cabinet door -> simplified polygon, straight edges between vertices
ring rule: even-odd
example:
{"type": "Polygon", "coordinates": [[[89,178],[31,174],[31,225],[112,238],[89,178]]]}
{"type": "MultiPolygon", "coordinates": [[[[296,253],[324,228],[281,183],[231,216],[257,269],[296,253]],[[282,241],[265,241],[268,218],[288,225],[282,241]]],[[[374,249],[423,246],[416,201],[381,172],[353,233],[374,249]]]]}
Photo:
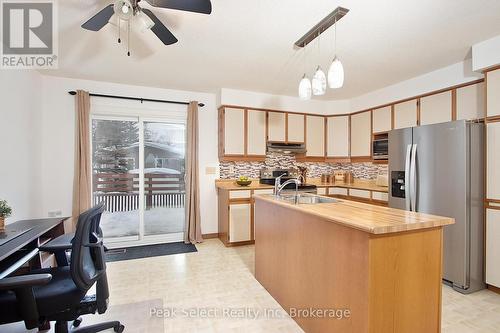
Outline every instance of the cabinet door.
{"type": "Polygon", "coordinates": [[[370,191],[355,189],[349,189],[349,196],[361,198],[368,199],[370,199],[370,191]]]}
{"type": "Polygon", "coordinates": [[[486,73],[486,78],[487,90],[486,94],[487,98],[487,116],[489,117],[496,116],[500,115],[500,69],[495,70],[486,73]]]}
{"type": "Polygon", "coordinates": [[[288,113],[287,116],[288,117],[287,122],[288,127],[287,130],[287,134],[288,136],[286,141],[291,142],[304,143],[304,128],[305,116],[303,115],[288,113]]]}
{"type": "Polygon", "coordinates": [[[350,134],[351,144],[350,157],[371,157],[371,112],[369,111],[367,112],[360,113],[351,116],[351,120],[350,124],[351,128],[350,134]]]}
{"type": "Polygon", "coordinates": [[[436,94],[421,98],[420,105],[420,125],[424,125],[448,122],[452,120],[452,91],[447,91],[442,93],[436,94]]]}
{"type": "Polygon", "coordinates": [[[486,283],[500,288],[500,267],[498,259],[500,255],[500,210],[494,209],[487,209],[486,216],[486,283]]]}
{"type": "Polygon", "coordinates": [[[251,203],[246,203],[244,204],[230,204],[229,209],[229,242],[236,242],[247,241],[251,240],[251,203]]]}
{"type": "Polygon", "coordinates": [[[328,190],[328,194],[331,195],[339,195],[348,196],[348,190],[347,188],[335,187],[329,187],[328,190]]]}
{"type": "Polygon", "coordinates": [[[324,118],[317,116],[306,116],[306,150],[307,148],[306,156],[311,157],[325,157],[325,139],[324,118]]]}
{"type": "Polygon", "coordinates": [[[283,142],[286,140],[285,135],[285,113],[277,112],[268,112],[268,141],[283,142]]]}
{"type": "Polygon", "coordinates": [[[243,109],[238,109],[226,108],[224,111],[224,155],[244,155],[245,151],[245,140],[244,136],[245,130],[245,113],[243,109]]]}
{"type": "Polygon", "coordinates": [[[412,100],[394,105],[394,128],[396,129],[410,127],[417,126],[417,99],[412,100]]]}
{"type": "Polygon", "coordinates": [[[463,119],[467,120],[480,119],[485,117],[485,92],[484,83],[482,82],[477,84],[471,85],[457,89],[456,92],[456,104],[457,120],[461,120],[463,119]]]}
{"type": "Polygon", "coordinates": [[[373,127],[372,132],[374,133],[387,132],[391,130],[392,128],[392,118],[391,105],[386,107],[373,110],[373,127]]]}
{"type": "Polygon", "coordinates": [[[339,116],[335,117],[331,117],[327,118],[327,157],[344,158],[349,157],[349,116],[339,116]]]}
{"type": "Polygon", "coordinates": [[[500,122],[493,122],[491,123],[487,123],[487,192],[487,198],[500,200],[500,131],[500,122]]]}
{"type": "Polygon", "coordinates": [[[266,155],[266,112],[252,110],[248,110],[247,117],[248,121],[247,144],[247,155],[257,155],[262,156],[266,155]]]}

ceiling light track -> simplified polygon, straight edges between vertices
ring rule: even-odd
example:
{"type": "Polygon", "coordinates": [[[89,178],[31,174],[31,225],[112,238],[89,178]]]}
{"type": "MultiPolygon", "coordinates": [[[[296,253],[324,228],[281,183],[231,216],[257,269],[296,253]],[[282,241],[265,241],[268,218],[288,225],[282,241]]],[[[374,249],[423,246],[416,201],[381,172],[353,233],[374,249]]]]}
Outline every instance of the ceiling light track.
{"type": "Polygon", "coordinates": [[[349,12],[349,9],[341,7],[337,7],[336,9],[317,24],[298,40],[295,43],[296,46],[302,48],[306,46],[319,36],[329,28],[336,23],[349,12]]]}

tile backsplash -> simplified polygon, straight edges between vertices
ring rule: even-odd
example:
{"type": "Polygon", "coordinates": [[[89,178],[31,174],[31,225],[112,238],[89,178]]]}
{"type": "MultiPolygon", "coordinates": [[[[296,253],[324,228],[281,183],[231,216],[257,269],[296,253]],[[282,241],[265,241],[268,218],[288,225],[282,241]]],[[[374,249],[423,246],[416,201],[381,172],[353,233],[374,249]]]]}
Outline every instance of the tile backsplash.
{"type": "Polygon", "coordinates": [[[290,155],[277,153],[269,153],[265,161],[259,162],[220,162],[220,179],[233,179],[242,176],[247,176],[253,178],[258,178],[260,169],[265,167],[272,168],[290,168],[298,166],[305,166],[308,170],[307,176],[313,178],[319,178],[324,173],[331,173],[335,171],[351,171],[355,178],[366,179],[376,179],[377,175],[381,172],[387,173],[387,165],[381,164],[374,164],[369,162],[365,163],[334,163],[312,162],[297,162],[294,155],[290,155]]]}

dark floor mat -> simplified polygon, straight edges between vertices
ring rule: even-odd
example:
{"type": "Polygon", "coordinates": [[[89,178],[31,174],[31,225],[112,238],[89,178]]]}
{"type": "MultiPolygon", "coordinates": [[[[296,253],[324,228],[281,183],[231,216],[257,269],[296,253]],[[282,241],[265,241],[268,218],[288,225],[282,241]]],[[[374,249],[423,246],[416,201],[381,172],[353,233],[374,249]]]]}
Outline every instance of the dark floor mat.
{"type": "Polygon", "coordinates": [[[109,250],[106,254],[106,261],[110,262],[143,258],[176,254],[184,253],[197,252],[195,245],[191,244],[186,244],[183,242],[178,242],[174,243],[171,243],[152,245],[132,247],[125,248],[113,249],[109,250]]]}

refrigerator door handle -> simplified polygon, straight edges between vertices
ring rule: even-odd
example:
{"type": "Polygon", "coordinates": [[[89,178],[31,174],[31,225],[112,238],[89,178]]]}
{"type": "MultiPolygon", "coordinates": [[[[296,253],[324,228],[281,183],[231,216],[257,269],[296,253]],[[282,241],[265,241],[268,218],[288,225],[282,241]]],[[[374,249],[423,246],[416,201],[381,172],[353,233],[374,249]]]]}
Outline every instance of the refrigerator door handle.
{"type": "Polygon", "coordinates": [[[405,191],[405,204],[406,210],[410,211],[411,209],[411,204],[410,183],[410,175],[411,159],[412,145],[408,143],[407,148],[406,154],[405,169],[405,185],[404,183],[405,191]]]}
{"type": "Polygon", "coordinates": [[[411,155],[410,176],[410,188],[411,196],[410,194],[411,200],[411,210],[416,212],[417,210],[416,206],[417,192],[417,181],[416,160],[417,148],[417,144],[413,144],[412,149],[411,155]]]}

